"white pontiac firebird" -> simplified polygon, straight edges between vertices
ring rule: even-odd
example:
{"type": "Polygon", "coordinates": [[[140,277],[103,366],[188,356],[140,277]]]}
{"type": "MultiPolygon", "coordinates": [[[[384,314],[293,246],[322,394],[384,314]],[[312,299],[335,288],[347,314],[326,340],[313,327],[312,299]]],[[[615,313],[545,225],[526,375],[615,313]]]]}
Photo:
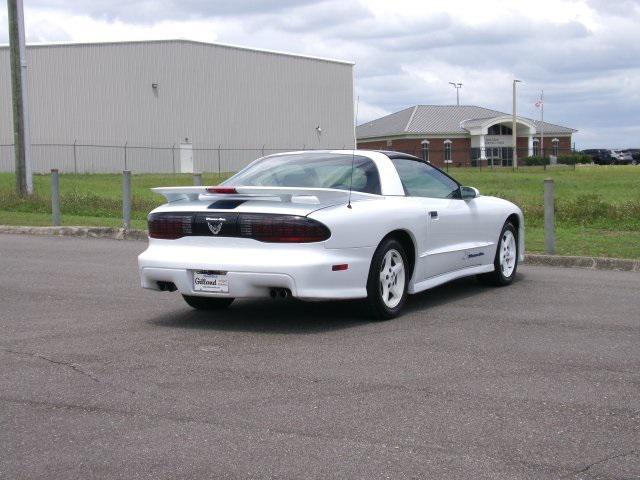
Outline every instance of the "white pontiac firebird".
{"type": "Polygon", "coordinates": [[[142,287],[162,291],[179,291],[192,308],[214,310],[228,307],[235,298],[260,297],[285,298],[289,296],[305,300],[364,299],[374,319],[387,319],[399,315],[407,296],[461,277],[477,275],[481,280],[498,286],[510,284],[524,255],[524,219],[521,209],[506,200],[482,195],[475,188],[462,186],[446,173],[417,157],[397,152],[354,150],[279,153],[258,159],[219,186],[154,188],[169,201],[151,212],[148,218],[149,246],[138,258],[142,287]]]}

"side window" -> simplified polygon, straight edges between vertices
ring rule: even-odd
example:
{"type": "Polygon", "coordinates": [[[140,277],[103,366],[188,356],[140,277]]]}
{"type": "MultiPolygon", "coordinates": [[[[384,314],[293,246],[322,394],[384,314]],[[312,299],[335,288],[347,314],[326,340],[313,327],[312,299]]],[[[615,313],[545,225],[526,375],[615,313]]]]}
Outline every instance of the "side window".
{"type": "Polygon", "coordinates": [[[404,159],[394,159],[392,160],[401,180],[406,193],[409,196],[437,198],[459,198],[459,187],[456,182],[432,166],[419,161],[404,159]]]}

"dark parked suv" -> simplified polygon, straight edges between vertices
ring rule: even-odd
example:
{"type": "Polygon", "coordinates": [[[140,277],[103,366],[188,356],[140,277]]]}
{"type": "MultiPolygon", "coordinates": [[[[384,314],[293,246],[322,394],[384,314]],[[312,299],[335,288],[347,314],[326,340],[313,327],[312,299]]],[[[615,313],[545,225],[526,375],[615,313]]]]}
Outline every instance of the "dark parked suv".
{"type": "Polygon", "coordinates": [[[625,151],[627,153],[631,155],[632,156],[633,164],[640,164],[640,149],[633,148],[625,151]]]}
{"type": "Polygon", "coordinates": [[[582,151],[583,154],[591,156],[593,163],[603,165],[609,165],[614,163],[614,159],[611,155],[611,150],[607,149],[588,149],[582,151]]]}

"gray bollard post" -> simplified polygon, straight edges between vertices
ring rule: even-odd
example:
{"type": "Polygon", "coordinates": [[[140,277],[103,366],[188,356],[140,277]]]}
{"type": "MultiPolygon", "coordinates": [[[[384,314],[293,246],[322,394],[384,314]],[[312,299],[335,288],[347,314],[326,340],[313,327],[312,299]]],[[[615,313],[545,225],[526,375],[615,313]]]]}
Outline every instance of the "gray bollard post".
{"type": "Polygon", "coordinates": [[[130,229],[131,217],[132,200],[131,183],[131,172],[126,169],[123,173],[123,203],[122,201],[123,209],[123,227],[126,231],[130,229]]]}
{"type": "Polygon", "coordinates": [[[554,183],[553,179],[545,179],[544,184],[544,220],[545,242],[545,247],[546,253],[551,255],[555,254],[556,247],[555,243],[555,204],[554,183]]]}
{"type": "MultiPolygon", "coordinates": [[[[221,146],[220,144],[217,150],[218,158],[218,177],[220,177],[221,173],[221,146]]],[[[218,182],[220,181],[218,178],[218,182]]]]}
{"type": "Polygon", "coordinates": [[[193,176],[193,180],[194,186],[202,186],[202,173],[194,173],[193,176]]]}
{"type": "Polygon", "coordinates": [[[51,192],[52,212],[53,226],[60,226],[61,224],[60,192],[59,181],[59,173],[58,169],[51,169],[51,192]]]}

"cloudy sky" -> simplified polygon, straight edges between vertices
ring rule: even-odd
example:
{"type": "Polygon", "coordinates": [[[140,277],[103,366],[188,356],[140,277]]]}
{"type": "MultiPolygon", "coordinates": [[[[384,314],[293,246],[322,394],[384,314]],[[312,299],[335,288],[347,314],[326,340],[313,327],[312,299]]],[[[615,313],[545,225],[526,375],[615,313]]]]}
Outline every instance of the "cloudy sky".
{"type": "MultiPolygon", "coordinates": [[[[454,1],[430,0],[254,0],[25,0],[27,38],[29,42],[134,40],[180,38],[233,44],[356,61],[356,91],[360,99],[358,124],[415,104],[455,104],[455,90],[447,82],[462,81],[461,102],[511,112],[511,79],[523,79],[519,92],[519,113],[533,118],[539,114],[534,105],[543,87],[545,92],[545,120],[579,129],[575,139],[578,147],[640,147],[640,0],[460,0],[454,1]]],[[[7,7],[0,7],[0,43],[7,43],[7,7]]]]}

